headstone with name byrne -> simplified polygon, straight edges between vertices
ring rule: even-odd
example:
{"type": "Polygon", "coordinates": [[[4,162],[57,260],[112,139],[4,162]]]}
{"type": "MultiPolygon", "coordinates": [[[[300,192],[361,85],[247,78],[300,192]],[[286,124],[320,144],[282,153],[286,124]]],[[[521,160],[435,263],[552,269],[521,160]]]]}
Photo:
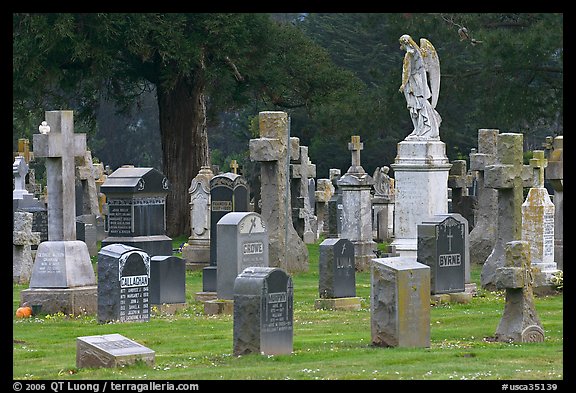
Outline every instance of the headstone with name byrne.
{"type": "Polygon", "coordinates": [[[233,355],[238,356],[253,353],[268,355],[290,354],[293,350],[293,286],[291,277],[282,269],[271,267],[249,267],[239,274],[234,283],[233,355]]]}
{"type": "Polygon", "coordinates": [[[107,334],[101,335],[77,337],[76,344],[76,368],[110,368],[121,367],[133,364],[137,362],[142,362],[149,366],[153,366],[155,362],[155,351],[144,346],[119,334],[107,334]]]}
{"type": "Polygon", "coordinates": [[[218,222],[217,226],[219,243],[217,249],[217,295],[218,299],[234,300],[234,282],[239,273],[249,267],[268,267],[269,261],[269,242],[266,224],[260,215],[254,212],[233,212],[227,214],[218,222]]]}
{"type": "Polygon", "coordinates": [[[151,256],[172,254],[172,240],[166,234],[166,197],[169,191],[169,184],[166,176],[154,168],[121,167],[109,175],[100,189],[106,195],[108,210],[106,217],[106,228],[109,236],[101,242],[102,247],[113,244],[119,243],[142,249],[151,256]]]}
{"type": "Polygon", "coordinates": [[[371,283],[371,340],[374,345],[386,347],[430,347],[430,268],[418,262],[413,258],[399,256],[401,257],[378,258],[372,260],[371,283]]]}
{"type": "Polygon", "coordinates": [[[466,275],[468,262],[467,244],[468,236],[466,219],[456,213],[449,213],[444,215],[437,215],[418,225],[418,248],[417,261],[430,267],[431,287],[431,294],[465,292],[466,275]]]}
{"type": "Polygon", "coordinates": [[[125,244],[112,244],[101,248],[98,254],[98,323],[104,323],[112,321],[127,322],[149,322],[150,306],[150,293],[149,289],[150,279],[150,256],[143,250],[125,244]]]}

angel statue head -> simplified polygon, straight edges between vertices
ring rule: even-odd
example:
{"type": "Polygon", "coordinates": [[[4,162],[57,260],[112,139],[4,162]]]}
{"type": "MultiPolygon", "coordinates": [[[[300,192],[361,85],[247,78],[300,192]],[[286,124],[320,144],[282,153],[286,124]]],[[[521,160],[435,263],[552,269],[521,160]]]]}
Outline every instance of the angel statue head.
{"type": "Polygon", "coordinates": [[[441,117],[435,109],[438,99],[440,84],[440,66],[436,50],[432,44],[425,38],[420,38],[420,46],[407,34],[400,36],[399,42],[401,49],[406,51],[403,63],[402,82],[399,91],[404,93],[414,129],[405,139],[425,140],[430,139],[439,140],[439,129],[441,121],[441,117]]]}

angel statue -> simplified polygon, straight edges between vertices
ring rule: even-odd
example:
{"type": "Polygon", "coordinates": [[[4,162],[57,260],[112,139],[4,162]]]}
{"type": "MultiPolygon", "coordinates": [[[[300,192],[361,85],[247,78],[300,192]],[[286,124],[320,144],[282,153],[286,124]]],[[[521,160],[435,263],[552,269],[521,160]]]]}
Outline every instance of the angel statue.
{"type": "Polygon", "coordinates": [[[399,40],[401,49],[406,51],[403,63],[402,82],[399,91],[404,93],[407,102],[407,106],[415,129],[405,139],[439,139],[439,128],[442,119],[435,109],[438,99],[440,84],[440,63],[435,48],[427,39],[421,38],[419,47],[410,35],[402,35],[399,40]]]}

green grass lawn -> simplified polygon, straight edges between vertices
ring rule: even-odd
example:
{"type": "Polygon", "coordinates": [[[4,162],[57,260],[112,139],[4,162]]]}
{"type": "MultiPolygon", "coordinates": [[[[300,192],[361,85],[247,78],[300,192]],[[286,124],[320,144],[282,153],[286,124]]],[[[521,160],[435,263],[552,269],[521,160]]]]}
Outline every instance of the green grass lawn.
{"type": "MultiPolygon", "coordinates": [[[[202,290],[202,272],[187,272],[186,283],[187,307],[173,315],[152,315],[149,322],[99,324],[95,315],[72,317],[59,314],[13,320],[13,379],[120,380],[257,380],[268,379],[277,380],[370,379],[393,380],[563,380],[563,293],[535,298],[535,305],[546,335],[545,342],[512,344],[486,340],[494,335],[504,307],[504,292],[489,292],[481,289],[479,284],[480,266],[472,266],[472,280],[478,284],[478,294],[469,304],[442,304],[431,307],[431,344],[429,348],[381,348],[371,346],[370,327],[370,272],[356,273],[357,295],[362,298],[362,309],[358,311],[337,311],[315,310],[314,302],[318,295],[318,244],[310,245],[310,271],[292,275],[294,288],[294,333],[292,354],[271,356],[255,354],[237,357],[232,355],[233,319],[230,315],[206,316],[201,303],[194,300],[195,293],[202,290]],[[76,369],[76,337],[118,333],[156,351],[155,366],[139,364],[118,368],[76,369]]],[[[19,304],[20,292],[27,286],[13,285],[13,316],[19,304]]],[[[176,248],[184,241],[175,239],[176,248]]]]}

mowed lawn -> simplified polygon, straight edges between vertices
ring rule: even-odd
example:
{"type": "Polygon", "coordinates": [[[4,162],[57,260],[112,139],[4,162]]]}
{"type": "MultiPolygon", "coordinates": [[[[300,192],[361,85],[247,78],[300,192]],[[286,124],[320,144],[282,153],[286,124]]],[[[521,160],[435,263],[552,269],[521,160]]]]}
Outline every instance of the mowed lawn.
{"type": "MultiPolygon", "coordinates": [[[[318,297],[318,244],[309,245],[310,267],[309,272],[292,275],[294,287],[294,330],[292,354],[271,356],[256,354],[237,357],[232,355],[233,343],[233,317],[229,315],[204,316],[202,303],[195,301],[194,295],[202,290],[202,275],[200,271],[187,272],[186,283],[187,307],[173,315],[153,314],[149,322],[99,324],[95,315],[73,317],[59,314],[20,319],[13,317],[13,379],[84,380],[323,380],[341,379],[364,380],[550,380],[563,380],[563,292],[535,298],[536,309],[546,335],[544,343],[502,343],[491,341],[504,310],[505,291],[490,292],[482,290],[479,284],[480,266],[472,266],[472,281],[478,283],[478,295],[468,304],[439,304],[431,306],[431,344],[429,348],[384,348],[371,346],[370,323],[370,272],[361,272],[356,275],[357,296],[362,297],[362,309],[358,311],[338,311],[316,310],[313,303],[318,297]],[[155,365],[136,364],[119,368],[76,369],[76,337],[118,333],[155,351],[155,365]]],[[[20,292],[28,286],[13,285],[13,316],[19,304],[20,292]]]]}

